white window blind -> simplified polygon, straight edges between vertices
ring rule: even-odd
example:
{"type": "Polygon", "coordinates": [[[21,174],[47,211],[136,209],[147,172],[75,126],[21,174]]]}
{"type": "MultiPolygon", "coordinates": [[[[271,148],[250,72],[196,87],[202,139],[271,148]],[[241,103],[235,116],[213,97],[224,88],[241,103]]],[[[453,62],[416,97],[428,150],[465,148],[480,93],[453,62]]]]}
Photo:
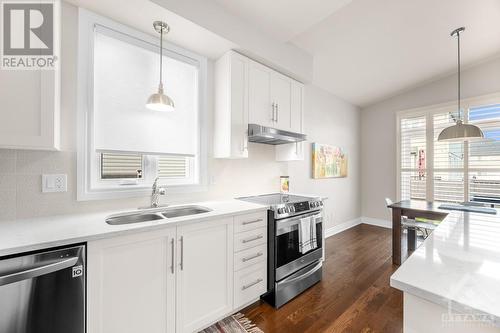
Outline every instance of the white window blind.
{"type": "Polygon", "coordinates": [[[401,199],[407,199],[413,198],[418,199],[425,199],[426,191],[426,116],[417,116],[402,118],[400,122],[400,133],[401,179],[400,183],[401,199]]]}
{"type": "Polygon", "coordinates": [[[474,142],[470,143],[469,154],[469,200],[475,201],[495,202],[500,205],[500,103],[493,105],[474,107],[469,110],[469,122],[478,126],[481,128],[487,140],[482,142],[474,142]]]}
{"type": "Polygon", "coordinates": [[[477,125],[483,130],[486,140],[477,142],[437,142],[438,135],[443,129],[454,124],[459,115],[455,107],[443,107],[426,111],[419,111],[413,115],[406,113],[402,116],[398,116],[400,129],[399,147],[400,179],[400,199],[423,199],[452,202],[477,201],[492,204],[500,205],[500,103],[478,106],[477,100],[473,102],[465,101],[464,118],[470,123],[477,125]],[[429,155],[433,160],[427,159],[429,155]]]}
{"type": "Polygon", "coordinates": [[[190,162],[188,157],[178,156],[160,156],[158,159],[158,177],[163,178],[173,178],[177,179],[188,178],[190,173],[189,170],[190,162]]]}
{"type": "Polygon", "coordinates": [[[96,151],[107,152],[137,152],[145,154],[171,154],[193,156],[197,154],[199,137],[198,114],[198,64],[194,60],[173,53],[165,49],[163,60],[163,73],[165,93],[171,97],[175,104],[175,110],[171,112],[152,111],[145,107],[146,99],[158,89],[159,75],[159,60],[157,46],[148,43],[97,25],[95,33],[94,48],[94,144],[96,151]]]}
{"type": "Polygon", "coordinates": [[[143,170],[143,159],[142,155],[136,154],[114,154],[104,153],[100,155],[101,161],[101,179],[112,179],[135,178],[142,178],[143,170]]]}

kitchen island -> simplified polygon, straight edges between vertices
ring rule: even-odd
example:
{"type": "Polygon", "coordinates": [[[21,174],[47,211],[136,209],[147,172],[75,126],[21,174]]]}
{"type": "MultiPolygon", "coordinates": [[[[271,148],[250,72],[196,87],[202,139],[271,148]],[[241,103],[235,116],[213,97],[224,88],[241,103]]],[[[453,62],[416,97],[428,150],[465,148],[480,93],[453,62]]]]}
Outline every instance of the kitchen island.
{"type": "Polygon", "coordinates": [[[500,214],[493,215],[456,211],[451,211],[436,229],[424,242],[399,268],[391,277],[390,285],[404,292],[404,333],[420,332],[500,332],[500,214]]]}

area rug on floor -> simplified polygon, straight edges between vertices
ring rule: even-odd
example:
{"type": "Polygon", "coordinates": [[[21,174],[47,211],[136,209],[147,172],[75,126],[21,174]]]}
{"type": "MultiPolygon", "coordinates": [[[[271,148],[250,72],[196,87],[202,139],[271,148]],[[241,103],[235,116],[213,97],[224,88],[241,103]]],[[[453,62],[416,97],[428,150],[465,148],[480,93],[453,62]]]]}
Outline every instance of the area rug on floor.
{"type": "Polygon", "coordinates": [[[241,313],[238,313],[231,316],[225,318],[221,320],[209,327],[199,332],[201,333],[265,333],[260,329],[241,313]]]}

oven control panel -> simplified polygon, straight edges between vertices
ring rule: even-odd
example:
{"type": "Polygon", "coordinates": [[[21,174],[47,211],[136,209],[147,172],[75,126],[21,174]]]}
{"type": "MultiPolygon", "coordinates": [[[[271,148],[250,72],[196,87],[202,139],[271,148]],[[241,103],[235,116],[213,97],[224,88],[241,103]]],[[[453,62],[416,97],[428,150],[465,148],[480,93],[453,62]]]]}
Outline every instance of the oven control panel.
{"type": "Polygon", "coordinates": [[[323,206],[323,202],[320,200],[313,201],[306,201],[293,203],[285,204],[275,210],[275,218],[284,218],[290,216],[296,215],[308,211],[321,209],[323,206]]]}

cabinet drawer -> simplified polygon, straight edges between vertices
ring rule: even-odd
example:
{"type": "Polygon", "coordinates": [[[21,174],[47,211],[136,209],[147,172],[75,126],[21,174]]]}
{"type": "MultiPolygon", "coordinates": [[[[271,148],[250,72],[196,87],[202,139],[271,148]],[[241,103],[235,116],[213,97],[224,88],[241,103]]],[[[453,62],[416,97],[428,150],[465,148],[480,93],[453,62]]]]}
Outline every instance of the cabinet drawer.
{"type": "Polygon", "coordinates": [[[267,226],[267,212],[265,211],[251,214],[239,215],[234,217],[234,232],[237,233],[241,232],[255,229],[267,226]]]}
{"type": "Polygon", "coordinates": [[[267,277],[266,262],[250,266],[236,273],[234,277],[234,307],[237,308],[257,299],[267,291],[267,277]]]}
{"type": "Polygon", "coordinates": [[[236,252],[267,243],[267,228],[263,227],[263,228],[256,229],[243,232],[234,235],[234,251],[236,252]]]}
{"type": "Polygon", "coordinates": [[[234,254],[234,272],[239,270],[250,266],[256,263],[262,262],[267,263],[267,244],[261,244],[261,245],[240,251],[240,252],[234,254]]]}

